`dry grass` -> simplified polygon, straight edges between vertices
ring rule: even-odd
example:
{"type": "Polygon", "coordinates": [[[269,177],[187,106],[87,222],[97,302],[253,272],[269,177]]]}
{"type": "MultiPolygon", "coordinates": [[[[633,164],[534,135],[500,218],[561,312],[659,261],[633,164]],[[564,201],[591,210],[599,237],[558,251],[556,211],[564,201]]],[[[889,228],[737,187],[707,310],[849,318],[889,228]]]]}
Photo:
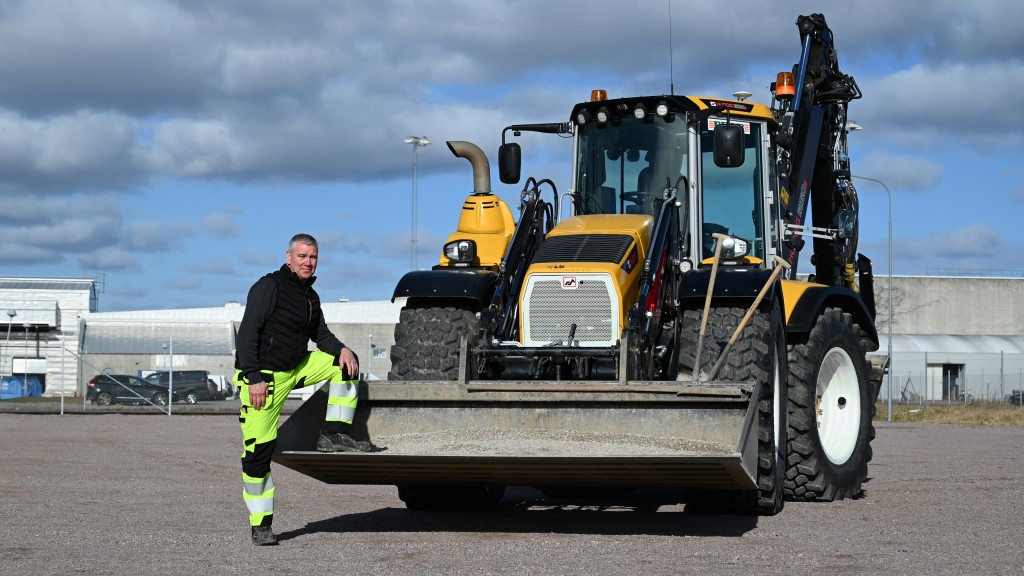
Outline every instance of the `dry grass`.
{"type": "MultiPolygon", "coordinates": [[[[893,421],[897,422],[995,426],[1024,426],[1024,407],[1007,404],[979,403],[975,402],[967,405],[934,403],[927,405],[893,405],[893,421]]],[[[886,420],[888,405],[884,402],[880,402],[877,406],[876,420],[886,420]]]]}

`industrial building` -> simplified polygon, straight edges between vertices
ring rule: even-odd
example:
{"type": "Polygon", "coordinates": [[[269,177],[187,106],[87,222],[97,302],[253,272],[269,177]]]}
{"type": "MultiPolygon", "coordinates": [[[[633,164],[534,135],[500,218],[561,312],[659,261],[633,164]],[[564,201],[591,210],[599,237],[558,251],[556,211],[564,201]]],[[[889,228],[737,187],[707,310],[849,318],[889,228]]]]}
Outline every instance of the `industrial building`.
{"type": "MultiPolygon", "coordinates": [[[[235,338],[244,308],[237,302],[214,308],[117,312],[100,312],[93,279],[0,278],[0,308],[7,316],[6,337],[0,345],[0,375],[34,375],[44,383],[44,396],[79,395],[89,378],[107,369],[120,374],[139,374],[154,370],[204,370],[229,377],[233,374],[235,338]]],[[[956,401],[965,398],[999,400],[1013,390],[1024,389],[1024,278],[897,276],[892,278],[892,400],[956,401]]],[[[324,303],[325,318],[332,331],[360,356],[363,378],[385,379],[390,367],[389,353],[403,300],[324,303]]],[[[889,320],[888,278],[876,276],[877,327],[881,343],[878,353],[885,354],[888,348],[889,320]]],[[[883,383],[882,398],[888,398],[889,381],[883,383]]]]}

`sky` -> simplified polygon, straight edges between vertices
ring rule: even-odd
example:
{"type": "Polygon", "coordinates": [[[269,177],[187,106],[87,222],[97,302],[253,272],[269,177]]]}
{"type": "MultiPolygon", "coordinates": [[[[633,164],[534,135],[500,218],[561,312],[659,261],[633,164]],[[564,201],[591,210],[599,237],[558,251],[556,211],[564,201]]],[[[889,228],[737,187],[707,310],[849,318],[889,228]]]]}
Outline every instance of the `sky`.
{"type": "MultiPolygon", "coordinates": [[[[600,87],[614,97],[674,93],[726,97],[742,89],[753,93],[751,100],[770,103],[769,83],[800,58],[796,16],[823,11],[834,35],[842,70],[856,79],[865,97],[850,104],[850,118],[864,128],[849,135],[853,174],[882,181],[891,193],[893,275],[975,274],[1024,277],[1024,242],[1019,235],[1024,214],[1024,61],[1024,3],[1014,0],[900,2],[869,0],[847,2],[640,0],[625,3],[537,0],[410,0],[281,2],[277,0],[0,0],[0,277],[97,278],[100,311],[213,307],[244,300],[253,281],[282,265],[289,238],[298,231],[313,234],[321,245],[316,287],[323,300],[388,300],[404,272],[434,265],[473,184],[471,165],[449,153],[445,140],[474,141],[492,158],[494,191],[516,209],[520,187],[499,184],[495,165],[503,127],[514,123],[567,122],[572,106],[600,87]],[[411,250],[414,151],[406,137],[423,135],[433,142],[415,155],[417,252],[411,250]]],[[[889,271],[889,194],[876,181],[856,180],[861,206],[860,250],[874,261],[876,276],[889,271]]],[[[551,135],[523,134],[524,177],[551,178],[562,192],[569,187],[571,143],[551,135]]]]}

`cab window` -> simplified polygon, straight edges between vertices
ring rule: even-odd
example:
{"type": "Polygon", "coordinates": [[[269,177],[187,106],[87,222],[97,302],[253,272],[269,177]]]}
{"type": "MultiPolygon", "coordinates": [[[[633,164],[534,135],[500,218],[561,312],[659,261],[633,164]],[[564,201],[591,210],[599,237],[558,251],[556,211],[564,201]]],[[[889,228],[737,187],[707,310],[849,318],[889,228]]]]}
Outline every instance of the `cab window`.
{"type": "Polygon", "coordinates": [[[714,253],[714,242],[713,233],[721,233],[742,238],[751,242],[751,255],[765,259],[761,156],[759,152],[762,124],[743,122],[745,151],[744,163],[737,167],[721,168],[715,164],[713,154],[713,124],[725,120],[713,119],[703,125],[701,131],[702,208],[702,258],[711,258],[714,253]]]}
{"type": "Polygon", "coordinates": [[[666,188],[676,184],[680,176],[686,174],[687,134],[684,121],[668,122],[659,117],[649,122],[633,118],[623,118],[617,126],[611,123],[602,126],[592,122],[581,127],[577,160],[578,164],[576,214],[654,214],[654,198],[660,197],[666,188]]]}

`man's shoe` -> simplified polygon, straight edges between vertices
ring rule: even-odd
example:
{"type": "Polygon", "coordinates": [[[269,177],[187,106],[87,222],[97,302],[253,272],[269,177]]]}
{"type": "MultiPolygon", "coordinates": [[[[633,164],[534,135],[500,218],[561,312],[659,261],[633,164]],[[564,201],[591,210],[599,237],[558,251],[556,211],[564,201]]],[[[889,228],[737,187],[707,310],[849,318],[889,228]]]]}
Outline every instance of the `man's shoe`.
{"type": "Polygon", "coordinates": [[[317,445],[317,450],[321,452],[367,452],[371,451],[371,446],[369,442],[358,442],[346,434],[336,433],[329,433],[321,429],[317,445]]]}
{"type": "Polygon", "coordinates": [[[270,526],[252,526],[252,541],[255,546],[277,545],[278,541],[270,526]]]}

